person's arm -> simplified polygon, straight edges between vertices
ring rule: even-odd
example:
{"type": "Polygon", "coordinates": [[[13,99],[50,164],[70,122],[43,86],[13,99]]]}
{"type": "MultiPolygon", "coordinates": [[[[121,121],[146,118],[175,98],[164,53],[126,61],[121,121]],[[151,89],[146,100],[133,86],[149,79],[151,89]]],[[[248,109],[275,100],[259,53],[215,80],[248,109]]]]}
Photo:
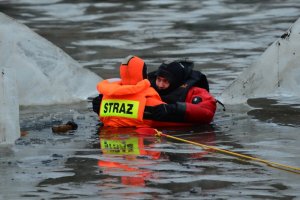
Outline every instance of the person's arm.
{"type": "Polygon", "coordinates": [[[156,106],[150,107],[152,106],[146,106],[145,108],[144,115],[144,119],[148,119],[152,120],[168,122],[183,122],[186,108],[185,109],[185,104],[180,104],[174,103],[176,104],[161,104],[156,106]]]}
{"type": "Polygon", "coordinates": [[[174,104],[162,104],[157,106],[151,107],[146,107],[145,112],[148,115],[144,115],[144,119],[150,119],[158,121],[181,122],[196,123],[203,124],[207,124],[211,122],[214,116],[216,108],[216,101],[212,95],[211,95],[204,89],[196,87],[192,87],[189,91],[185,102],[178,102],[174,104]]]}

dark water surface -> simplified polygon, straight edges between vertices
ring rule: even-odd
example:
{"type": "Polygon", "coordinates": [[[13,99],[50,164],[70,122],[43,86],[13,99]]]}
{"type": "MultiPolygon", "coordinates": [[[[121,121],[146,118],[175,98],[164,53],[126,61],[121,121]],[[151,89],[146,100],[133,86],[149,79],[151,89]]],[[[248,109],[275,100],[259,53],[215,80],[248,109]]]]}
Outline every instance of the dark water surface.
{"type": "MultiPolygon", "coordinates": [[[[263,164],[251,163],[215,152],[209,152],[197,146],[164,138],[158,138],[147,135],[142,136],[134,134],[134,130],[97,130],[97,116],[92,112],[90,103],[84,102],[76,105],[58,105],[40,108],[34,107],[21,108],[21,126],[26,135],[17,141],[14,148],[0,148],[0,199],[300,199],[300,175],[271,168],[263,164]],[[50,130],[53,125],[64,123],[73,119],[78,125],[78,130],[65,134],[55,134],[50,130]],[[110,146],[111,150],[103,149],[110,146]]],[[[208,75],[212,94],[217,97],[236,77],[245,68],[250,66],[270,44],[282,35],[299,16],[300,5],[297,0],[254,1],[220,0],[213,1],[185,0],[104,1],[34,0],[1,0],[0,11],[24,23],[32,29],[61,48],[85,67],[105,78],[118,77],[118,66],[122,58],[130,54],[135,54],[145,59],[150,70],[154,70],[164,60],[183,58],[189,58],[195,62],[195,67],[208,75]]],[[[227,112],[218,109],[214,123],[210,126],[175,129],[159,129],[165,132],[189,140],[281,163],[300,167],[299,130],[299,99],[287,98],[282,103],[276,99],[250,99],[247,106],[227,106],[227,112]]]]}

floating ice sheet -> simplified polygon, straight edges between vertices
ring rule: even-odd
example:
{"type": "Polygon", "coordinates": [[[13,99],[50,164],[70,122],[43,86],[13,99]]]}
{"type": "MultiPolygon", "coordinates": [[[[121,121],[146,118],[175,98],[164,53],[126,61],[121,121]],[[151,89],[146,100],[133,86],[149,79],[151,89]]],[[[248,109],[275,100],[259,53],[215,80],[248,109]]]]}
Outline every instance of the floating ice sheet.
{"type": "Polygon", "coordinates": [[[224,103],[229,104],[245,103],[248,98],[283,96],[300,96],[300,61],[299,57],[300,51],[300,19],[298,19],[289,30],[270,46],[262,55],[254,65],[248,68],[241,73],[239,77],[234,80],[231,85],[224,90],[220,98],[224,103]]]}

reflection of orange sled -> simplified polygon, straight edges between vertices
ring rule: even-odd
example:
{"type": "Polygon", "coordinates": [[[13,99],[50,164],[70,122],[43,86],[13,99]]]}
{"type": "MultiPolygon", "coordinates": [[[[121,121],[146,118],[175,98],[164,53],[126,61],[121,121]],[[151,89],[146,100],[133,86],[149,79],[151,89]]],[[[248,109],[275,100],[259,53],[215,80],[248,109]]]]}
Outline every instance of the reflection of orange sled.
{"type": "Polygon", "coordinates": [[[104,155],[105,154],[117,154],[127,156],[148,156],[152,158],[153,159],[158,159],[160,156],[160,152],[154,151],[149,150],[145,149],[145,143],[148,143],[149,148],[150,146],[156,142],[156,138],[151,137],[151,138],[139,135],[135,133],[133,129],[125,129],[121,128],[117,129],[113,128],[113,129],[109,128],[111,129],[106,129],[99,134],[100,143],[100,147],[104,155]]]}
{"type": "MultiPolygon", "coordinates": [[[[125,128],[106,128],[100,132],[99,136],[100,140],[100,147],[102,151],[104,156],[109,160],[109,155],[120,155],[127,160],[134,162],[134,160],[138,159],[137,156],[146,156],[152,159],[159,159],[162,152],[152,151],[145,149],[145,143],[148,143],[150,145],[155,143],[156,138],[146,138],[134,132],[132,128],[129,129],[125,128]]],[[[139,186],[145,186],[145,178],[150,177],[151,171],[140,169],[139,166],[135,167],[131,167],[123,163],[116,162],[110,161],[98,160],[98,167],[104,168],[104,172],[108,173],[112,173],[119,170],[126,172],[130,172],[131,176],[121,176],[121,180],[122,184],[128,185],[139,186]]],[[[136,164],[139,162],[134,163],[136,164]]]]}
{"type": "Polygon", "coordinates": [[[122,184],[136,186],[145,186],[145,179],[149,177],[150,177],[151,173],[150,171],[142,170],[141,169],[127,166],[127,165],[116,162],[107,161],[99,160],[98,162],[98,166],[107,170],[103,171],[107,173],[112,172],[115,168],[120,169],[127,172],[134,172],[135,174],[131,176],[121,176],[121,180],[122,184]]]}
{"type": "MultiPolygon", "coordinates": [[[[153,160],[156,160],[160,158],[166,158],[170,160],[182,159],[184,156],[184,159],[198,159],[203,158],[203,156],[209,152],[205,151],[199,151],[191,153],[187,153],[181,154],[183,157],[177,154],[176,152],[172,153],[163,153],[159,151],[154,151],[148,150],[159,140],[152,134],[150,134],[142,129],[124,128],[105,128],[100,131],[99,135],[100,141],[100,147],[106,160],[98,160],[98,166],[103,168],[103,172],[109,174],[122,171],[126,173],[130,174],[130,176],[125,175],[120,177],[123,184],[129,185],[140,186],[144,186],[145,182],[144,180],[150,177],[153,172],[149,170],[141,169],[141,167],[145,167],[145,162],[138,162],[140,158],[145,156],[153,160]],[[109,161],[112,157],[118,155],[120,156],[135,165],[132,167],[123,163],[113,161],[109,161]],[[140,166],[137,165],[141,163],[140,166]]],[[[214,142],[215,138],[213,132],[209,132],[197,137],[197,140],[201,141],[205,143],[209,143],[214,142]]]]}

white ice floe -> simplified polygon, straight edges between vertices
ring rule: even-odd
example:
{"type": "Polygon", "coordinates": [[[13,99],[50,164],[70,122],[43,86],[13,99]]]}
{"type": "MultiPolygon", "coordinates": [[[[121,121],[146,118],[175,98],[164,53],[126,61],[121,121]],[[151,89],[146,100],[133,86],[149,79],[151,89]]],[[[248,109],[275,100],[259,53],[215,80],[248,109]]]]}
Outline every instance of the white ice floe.
{"type": "Polygon", "coordinates": [[[103,79],[92,72],[84,68],[77,62],[57,47],[47,40],[37,34],[24,25],[19,23],[15,20],[1,13],[0,14],[0,70],[1,74],[0,81],[0,143],[12,143],[20,136],[19,115],[19,105],[43,105],[69,103],[81,101],[87,99],[87,97],[97,94],[96,83],[103,79]]]}
{"type": "Polygon", "coordinates": [[[223,92],[220,97],[220,100],[227,104],[234,104],[245,103],[250,98],[285,96],[300,96],[300,17],[290,28],[290,29],[269,47],[261,56],[256,63],[242,72],[223,92]]]}
{"type": "Polygon", "coordinates": [[[92,72],[84,68],[77,62],[57,47],[47,40],[37,34],[24,25],[20,24],[15,20],[0,13],[0,28],[1,32],[0,37],[0,69],[5,67],[14,69],[16,73],[19,101],[20,105],[43,105],[61,103],[68,103],[83,100],[90,96],[95,95],[97,91],[95,89],[97,82],[101,80],[101,78],[92,72]]]}
{"type": "Polygon", "coordinates": [[[13,69],[3,68],[0,71],[0,127],[0,144],[12,144],[20,136],[19,113],[19,106],[17,94],[17,85],[15,77],[15,73],[13,69]]]}

